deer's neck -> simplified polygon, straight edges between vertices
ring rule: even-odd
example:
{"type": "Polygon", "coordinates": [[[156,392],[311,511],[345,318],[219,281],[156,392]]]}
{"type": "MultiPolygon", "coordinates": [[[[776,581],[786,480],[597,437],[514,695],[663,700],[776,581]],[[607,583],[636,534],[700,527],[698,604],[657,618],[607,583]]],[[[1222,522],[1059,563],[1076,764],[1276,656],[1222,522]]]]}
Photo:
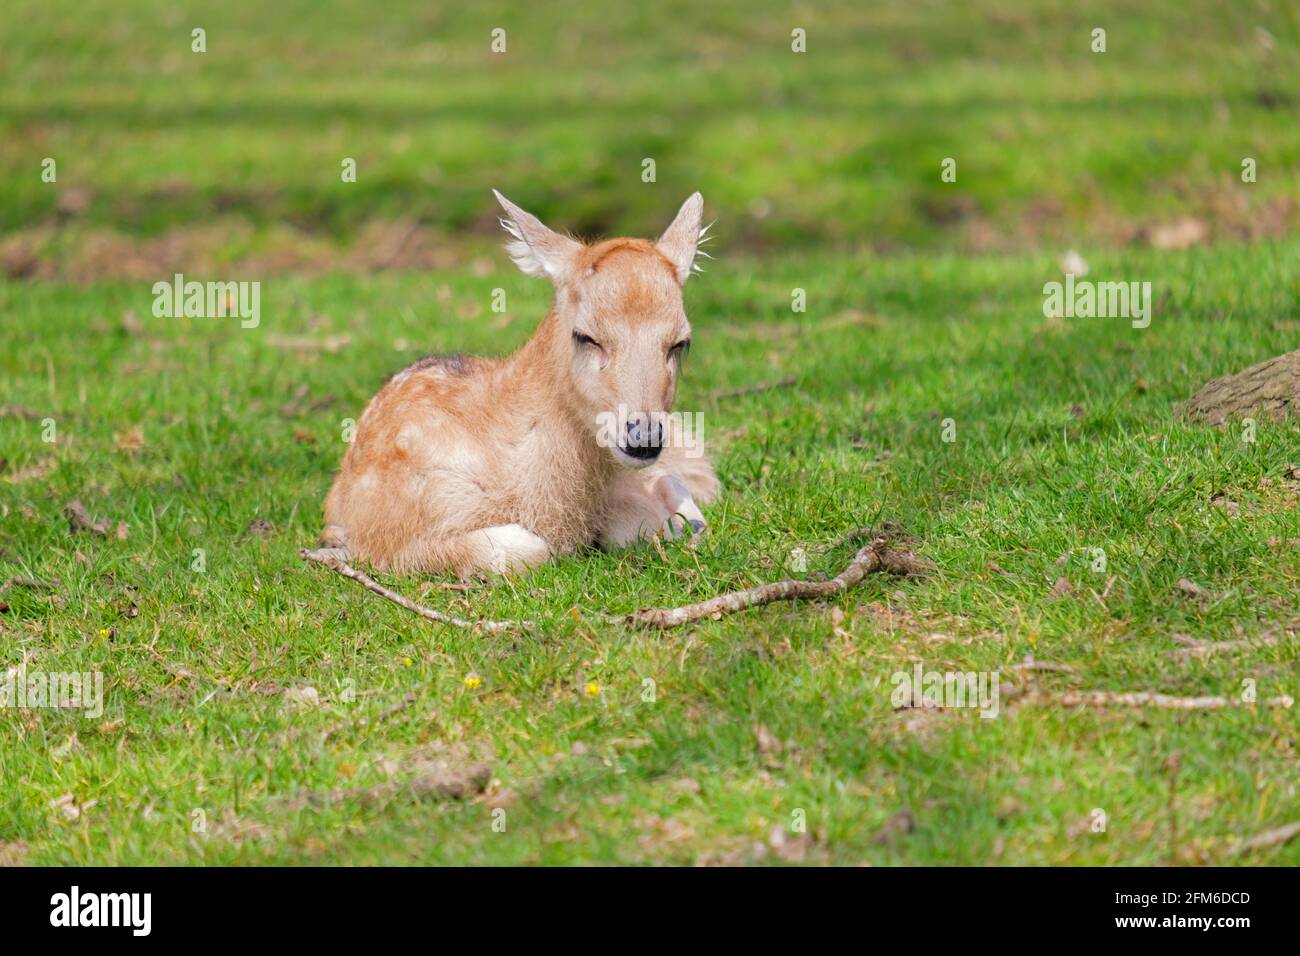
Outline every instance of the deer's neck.
{"type": "MultiPolygon", "coordinates": [[[[547,530],[533,529],[555,543],[557,538],[576,543],[590,536],[592,523],[617,468],[607,449],[601,448],[595,440],[595,424],[576,406],[571,385],[572,349],[563,337],[561,324],[553,311],[541,323],[531,339],[506,362],[501,400],[510,405],[519,430],[520,472],[531,487],[531,500],[553,502],[556,514],[535,514],[536,523],[547,530]]],[[[548,507],[539,503],[535,506],[545,513],[548,507]]]]}

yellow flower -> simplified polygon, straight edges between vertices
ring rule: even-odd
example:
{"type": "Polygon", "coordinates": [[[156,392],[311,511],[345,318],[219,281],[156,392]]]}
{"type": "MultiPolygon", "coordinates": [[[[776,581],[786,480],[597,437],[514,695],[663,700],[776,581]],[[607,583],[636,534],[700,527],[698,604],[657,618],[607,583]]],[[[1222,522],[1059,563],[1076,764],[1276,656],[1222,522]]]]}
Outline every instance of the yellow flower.
{"type": "Polygon", "coordinates": [[[601,690],[600,686],[597,682],[593,681],[587,684],[585,689],[587,696],[596,697],[601,694],[601,690]]]}
{"type": "Polygon", "coordinates": [[[463,682],[465,687],[472,690],[481,686],[482,680],[476,673],[470,673],[465,677],[463,682]]]}
{"type": "Polygon", "coordinates": [[[107,628],[102,628],[98,630],[101,637],[106,637],[110,636],[111,631],[107,628]]]}

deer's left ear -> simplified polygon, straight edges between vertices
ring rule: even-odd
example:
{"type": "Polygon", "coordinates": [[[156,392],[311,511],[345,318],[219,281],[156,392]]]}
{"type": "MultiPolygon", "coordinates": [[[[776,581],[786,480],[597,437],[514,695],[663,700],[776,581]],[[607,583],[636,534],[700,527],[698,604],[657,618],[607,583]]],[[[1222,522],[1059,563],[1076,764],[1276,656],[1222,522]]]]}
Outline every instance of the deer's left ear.
{"type": "Polygon", "coordinates": [[[673,264],[680,282],[684,283],[692,271],[701,271],[695,262],[703,231],[701,227],[703,200],[700,193],[696,192],[685,201],[673,222],[656,243],[657,249],[673,264]]]}
{"type": "Polygon", "coordinates": [[[518,267],[527,275],[549,277],[556,285],[564,278],[581,246],[577,241],[552,231],[534,216],[516,205],[494,188],[493,192],[506,214],[499,222],[512,239],[507,245],[507,251],[518,267]]]}

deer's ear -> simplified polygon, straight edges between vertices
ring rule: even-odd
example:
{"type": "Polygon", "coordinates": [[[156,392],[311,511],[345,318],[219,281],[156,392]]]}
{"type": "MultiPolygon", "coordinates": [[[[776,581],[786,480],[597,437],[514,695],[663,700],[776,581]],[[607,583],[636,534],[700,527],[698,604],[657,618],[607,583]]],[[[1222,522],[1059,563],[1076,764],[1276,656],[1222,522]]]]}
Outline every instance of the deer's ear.
{"type": "Polygon", "coordinates": [[[656,244],[659,251],[673,264],[680,282],[684,283],[692,271],[701,271],[695,261],[704,230],[701,229],[703,202],[701,194],[697,191],[685,201],[674,220],[656,244]]]}
{"type": "Polygon", "coordinates": [[[506,214],[499,222],[512,239],[506,246],[507,252],[519,268],[527,275],[545,276],[556,282],[567,272],[581,246],[577,241],[552,231],[533,215],[519,208],[494,188],[493,192],[506,214]]]}

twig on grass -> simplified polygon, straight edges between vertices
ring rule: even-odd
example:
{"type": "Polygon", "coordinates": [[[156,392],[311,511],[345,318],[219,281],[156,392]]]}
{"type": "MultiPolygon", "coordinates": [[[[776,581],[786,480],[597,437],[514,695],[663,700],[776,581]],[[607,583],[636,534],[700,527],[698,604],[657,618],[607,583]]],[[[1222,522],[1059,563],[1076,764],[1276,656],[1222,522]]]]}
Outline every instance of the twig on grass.
{"type": "MultiPolygon", "coordinates": [[[[802,599],[823,600],[837,596],[858,584],[867,574],[881,571],[904,576],[921,576],[934,568],[930,563],[908,552],[891,548],[887,537],[875,538],[858,552],[846,568],[832,580],[819,582],[789,579],[744,590],[726,593],[703,602],[679,607],[639,610],[620,620],[666,629],[703,619],[714,618],[741,610],[778,601],[802,599]]],[[[846,538],[860,533],[852,532],[846,538]]]]}
{"type": "Polygon", "coordinates": [[[1173,639],[1183,646],[1171,652],[1172,657],[1183,660],[1195,657],[1204,657],[1219,653],[1232,653],[1258,647],[1273,646],[1278,643],[1278,636],[1265,636],[1250,640],[1210,641],[1192,638],[1185,635],[1174,635],[1173,639]]]}
{"type": "MultiPolygon", "coordinates": [[[[1149,707],[1159,709],[1186,710],[1213,710],[1245,705],[1245,702],[1223,696],[1184,697],[1147,692],[1072,691],[1056,694],[1038,693],[1027,696],[1026,702],[1053,704],[1068,707],[1149,707]]],[[[1263,706],[1290,708],[1294,703],[1294,699],[1286,694],[1275,697],[1260,699],[1257,703],[1263,706]]]]}
{"type": "Polygon", "coordinates": [[[1271,848],[1284,845],[1300,834],[1300,821],[1298,821],[1264,831],[1252,837],[1239,840],[1230,847],[1227,855],[1236,856],[1249,851],[1271,848]]]}
{"type": "Polygon", "coordinates": [[[465,620],[421,605],[380,584],[361,571],[329,552],[334,549],[323,549],[316,551],[301,548],[300,555],[304,560],[321,564],[358,583],[372,592],[418,615],[437,622],[465,629],[477,629],[493,633],[532,629],[535,625],[528,621],[465,620]]]}
{"type": "Polygon", "coordinates": [[[46,582],[23,576],[16,575],[10,577],[0,585],[0,594],[12,587],[36,590],[53,590],[61,584],[57,577],[51,582],[46,582]]]}
{"type": "MultiPolygon", "coordinates": [[[[631,623],[667,629],[705,618],[716,619],[733,612],[778,601],[803,599],[822,600],[834,597],[855,586],[869,573],[886,572],[902,576],[921,576],[933,570],[931,562],[891,546],[889,538],[901,536],[893,526],[885,526],[880,534],[869,529],[855,529],[836,540],[836,544],[870,535],[875,535],[840,574],[828,581],[784,580],[740,591],[729,592],[700,603],[678,607],[638,610],[629,615],[602,615],[608,623],[631,623]]],[[[458,627],[496,632],[535,628],[531,621],[464,620],[421,605],[380,584],[339,557],[337,549],[324,548],[316,551],[301,548],[300,555],[304,560],[321,564],[358,583],[367,589],[425,618],[458,627]]]]}
{"type": "Polygon", "coordinates": [[[350,788],[319,792],[310,792],[279,801],[278,808],[294,811],[310,807],[321,808],[347,801],[355,801],[367,806],[381,806],[402,797],[414,800],[469,800],[484,792],[491,780],[493,768],[490,764],[477,762],[463,766],[441,766],[418,773],[406,780],[388,781],[367,787],[350,788]]]}

